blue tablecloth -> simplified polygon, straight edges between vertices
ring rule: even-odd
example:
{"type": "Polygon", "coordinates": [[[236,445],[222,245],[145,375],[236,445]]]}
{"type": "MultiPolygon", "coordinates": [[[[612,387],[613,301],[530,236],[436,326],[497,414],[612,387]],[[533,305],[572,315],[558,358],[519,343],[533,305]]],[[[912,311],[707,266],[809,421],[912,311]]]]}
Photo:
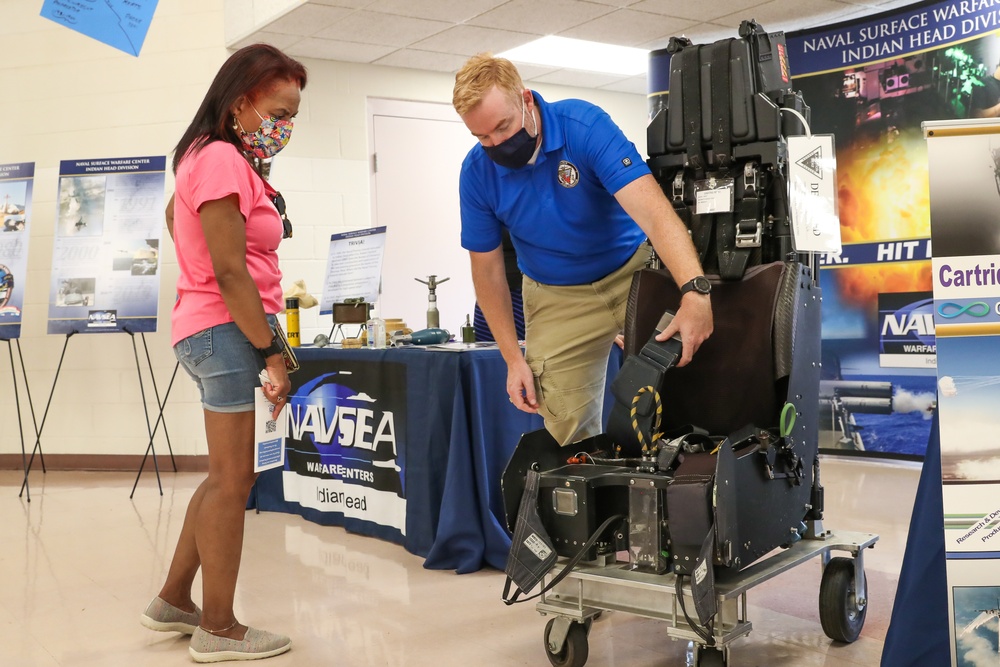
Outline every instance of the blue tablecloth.
{"type": "Polygon", "coordinates": [[[881,660],[881,667],[919,667],[946,666],[951,664],[949,629],[948,595],[945,556],[940,437],[937,412],[935,413],[912,514],[895,600],[881,660]]]}
{"type": "MultiPolygon", "coordinates": [[[[425,568],[473,572],[486,565],[503,570],[511,540],[504,526],[500,476],[521,434],[543,428],[541,417],[520,412],[511,405],[506,394],[506,365],[496,348],[458,352],[409,347],[384,350],[345,350],[333,348],[301,348],[298,354],[304,368],[293,376],[296,387],[306,383],[320,360],[353,361],[372,365],[372,373],[384,362],[406,364],[406,438],[403,451],[399,453],[403,471],[406,502],[405,535],[379,529],[371,524],[284,501],[281,469],[264,472],[257,481],[256,500],[259,510],[296,513],[323,525],[344,525],[348,530],[402,542],[407,551],[425,557],[425,568]]],[[[622,359],[617,347],[609,360],[609,383],[622,359]]],[[[610,393],[606,394],[605,417],[610,409],[610,393]]]]}

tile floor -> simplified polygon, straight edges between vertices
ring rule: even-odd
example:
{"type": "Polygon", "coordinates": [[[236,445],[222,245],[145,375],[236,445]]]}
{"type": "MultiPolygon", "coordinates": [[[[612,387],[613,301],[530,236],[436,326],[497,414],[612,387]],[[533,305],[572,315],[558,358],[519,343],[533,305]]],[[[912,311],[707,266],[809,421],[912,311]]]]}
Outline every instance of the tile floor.
{"type": "MultiPolygon", "coordinates": [[[[249,512],[236,612],[242,621],[290,635],[294,642],[291,652],[259,664],[278,666],[483,666],[548,665],[542,644],[543,618],[528,604],[505,608],[500,599],[504,576],[493,569],[465,575],[423,569],[421,560],[399,546],[312,524],[294,515],[249,512]]],[[[22,473],[4,470],[0,480],[0,667],[150,667],[191,664],[184,636],[151,632],[138,625],[138,615],[160,586],[190,496],[202,476],[198,474],[164,474],[164,496],[158,496],[153,476],[145,474],[133,501],[128,498],[135,475],[123,473],[32,472],[30,504],[18,497],[22,473]]],[[[851,646],[833,645],[821,630],[816,606],[821,567],[818,558],[753,589],[748,596],[753,633],[733,644],[730,667],[877,666],[895,591],[919,470],[915,464],[893,464],[829,458],[822,464],[827,503],[826,528],[880,533],[881,541],[865,555],[871,602],[863,636],[851,646]]],[[[683,666],[686,644],[668,639],[660,622],[622,614],[606,614],[592,627],[589,666],[683,666]]]]}

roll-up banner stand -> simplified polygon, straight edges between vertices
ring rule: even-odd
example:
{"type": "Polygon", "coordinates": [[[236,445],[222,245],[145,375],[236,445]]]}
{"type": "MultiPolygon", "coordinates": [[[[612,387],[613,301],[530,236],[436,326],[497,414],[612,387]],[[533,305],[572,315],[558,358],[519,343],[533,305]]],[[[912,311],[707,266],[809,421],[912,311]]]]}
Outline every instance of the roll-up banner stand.
{"type": "Polygon", "coordinates": [[[1000,441],[996,414],[1000,399],[1000,123],[997,119],[924,122],[922,126],[928,149],[933,278],[934,316],[937,339],[938,410],[940,429],[946,562],[951,638],[951,665],[999,664],[1000,612],[1000,441]]]}

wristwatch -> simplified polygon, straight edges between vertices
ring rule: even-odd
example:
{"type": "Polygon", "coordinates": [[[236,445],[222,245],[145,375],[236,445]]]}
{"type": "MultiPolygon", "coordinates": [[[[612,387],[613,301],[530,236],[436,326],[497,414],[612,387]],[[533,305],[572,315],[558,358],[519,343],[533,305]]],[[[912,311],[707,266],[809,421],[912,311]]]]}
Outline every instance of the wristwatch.
{"type": "Polygon", "coordinates": [[[281,340],[276,333],[267,347],[263,348],[257,348],[260,353],[266,358],[275,354],[283,353],[284,347],[281,340]]]}
{"type": "Polygon", "coordinates": [[[706,295],[711,292],[711,283],[705,276],[700,275],[693,278],[681,286],[680,291],[681,296],[691,291],[706,295]]]}

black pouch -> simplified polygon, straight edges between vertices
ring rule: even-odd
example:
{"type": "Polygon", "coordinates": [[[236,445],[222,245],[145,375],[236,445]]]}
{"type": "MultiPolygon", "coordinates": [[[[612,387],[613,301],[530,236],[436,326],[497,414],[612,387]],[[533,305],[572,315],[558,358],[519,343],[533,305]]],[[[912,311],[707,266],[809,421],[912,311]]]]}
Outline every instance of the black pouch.
{"type": "Polygon", "coordinates": [[[691,589],[697,615],[701,624],[705,625],[718,613],[718,602],[714,582],[714,567],[713,563],[714,545],[714,529],[710,529],[706,536],[691,576],[691,589]]]}
{"type": "Polygon", "coordinates": [[[519,596],[532,590],[552,568],[557,559],[557,554],[539,516],[537,502],[540,474],[535,470],[527,470],[524,490],[512,539],[512,544],[505,569],[507,576],[502,597],[507,604],[515,603],[519,596]],[[511,596],[510,589],[512,581],[517,588],[511,596]]]}

